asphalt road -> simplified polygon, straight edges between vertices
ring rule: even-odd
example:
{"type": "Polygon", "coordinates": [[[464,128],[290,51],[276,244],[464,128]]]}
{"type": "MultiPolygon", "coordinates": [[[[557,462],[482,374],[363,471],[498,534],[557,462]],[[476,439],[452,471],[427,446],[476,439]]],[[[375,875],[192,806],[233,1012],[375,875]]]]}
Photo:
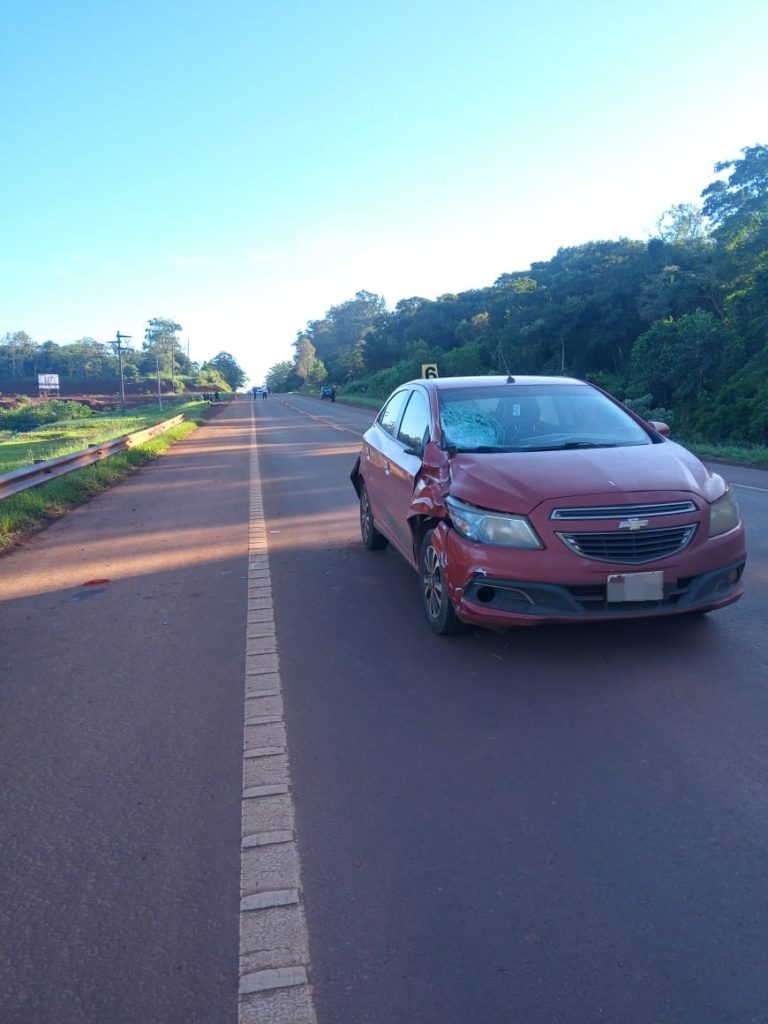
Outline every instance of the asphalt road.
{"type": "Polygon", "coordinates": [[[208,1024],[235,1020],[237,996],[248,492],[250,423],[226,408],[221,416],[117,487],[70,514],[0,561],[0,1019],[3,1024],[208,1024]]]}
{"type": "Polygon", "coordinates": [[[434,638],[422,621],[415,576],[395,552],[369,553],[359,543],[355,495],[347,478],[360,430],[371,414],[292,397],[258,410],[263,432],[261,458],[318,1019],[325,1024],[390,1024],[394,1021],[448,1024],[631,1024],[764,1024],[768,1019],[768,939],[766,745],[768,690],[765,583],[768,576],[768,474],[744,469],[731,471],[751,537],[746,598],[707,619],[542,628],[499,635],[476,630],[457,638],[434,638]]]}
{"type": "MultiPolygon", "coordinates": [[[[749,530],[747,594],[740,603],[699,621],[617,623],[435,638],[422,621],[414,572],[393,552],[367,553],[359,542],[356,499],[348,477],[369,412],[309,399],[274,396],[254,404],[318,1024],[766,1024],[768,1020],[768,925],[766,788],[768,473],[729,468],[749,530]]],[[[247,539],[249,404],[241,401],[148,468],[0,560],[0,1020],[5,1024],[177,1024],[235,1021],[247,539]]]]}

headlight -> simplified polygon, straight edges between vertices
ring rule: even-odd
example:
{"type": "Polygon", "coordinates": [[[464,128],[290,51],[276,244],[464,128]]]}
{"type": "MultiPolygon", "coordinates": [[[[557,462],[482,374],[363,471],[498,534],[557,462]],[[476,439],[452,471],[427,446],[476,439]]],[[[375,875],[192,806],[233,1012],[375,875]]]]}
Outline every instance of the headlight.
{"type": "Polygon", "coordinates": [[[491,545],[528,549],[541,549],[543,545],[526,517],[508,515],[489,512],[468,505],[452,497],[447,497],[446,503],[450,511],[453,525],[463,536],[470,540],[491,545]]]}
{"type": "Polygon", "coordinates": [[[738,505],[729,485],[724,495],[710,505],[710,516],[709,537],[715,537],[734,529],[738,524],[740,519],[738,505]]]}

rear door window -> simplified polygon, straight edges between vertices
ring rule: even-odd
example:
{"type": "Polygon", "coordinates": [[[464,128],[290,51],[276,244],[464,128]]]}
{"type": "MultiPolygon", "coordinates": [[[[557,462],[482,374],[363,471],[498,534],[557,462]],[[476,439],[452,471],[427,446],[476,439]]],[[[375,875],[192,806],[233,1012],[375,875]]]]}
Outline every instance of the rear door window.
{"type": "Polygon", "coordinates": [[[407,447],[414,448],[420,448],[428,438],[428,434],[430,423],[429,410],[426,398],[420,391],[413,391],[403,416],[397,439],[407,447]]]}
{"type": "Polygon", "coordinates": [[[397,428],[402,411],[409,396],[410,392],[406,390],[395,393],[389,400],[379,416],[378,423],[381,428],[394,437],[397,435],[397,428]]]}

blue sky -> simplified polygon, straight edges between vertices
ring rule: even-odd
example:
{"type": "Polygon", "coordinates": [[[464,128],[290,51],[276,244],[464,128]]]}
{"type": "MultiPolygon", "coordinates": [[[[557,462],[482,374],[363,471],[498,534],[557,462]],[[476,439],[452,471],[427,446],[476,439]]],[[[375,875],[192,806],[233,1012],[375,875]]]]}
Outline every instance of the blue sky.
{"type": "Polygon", "coordinates": [[[621,236],[647,238],[665,208],[698,199],[717,161],[736,158],[743,147],[768,142],[768,7],[763,0],[717,1],[519,0],[394,0],[377,5],[336,0],[263,0],[87,2],[83,0],[5,0],[0,39],[0,333],[24,329],[37,341],[108,340],[118,329],[140,342],[148,319],[159,316],[176,319],[196,361],[228,350],[256,383],[274,362],[290,357],[297,330],[362,289],[384,294],[388,302],[490,285],[497,276],[551,257],[559,247],[621,236]]]}

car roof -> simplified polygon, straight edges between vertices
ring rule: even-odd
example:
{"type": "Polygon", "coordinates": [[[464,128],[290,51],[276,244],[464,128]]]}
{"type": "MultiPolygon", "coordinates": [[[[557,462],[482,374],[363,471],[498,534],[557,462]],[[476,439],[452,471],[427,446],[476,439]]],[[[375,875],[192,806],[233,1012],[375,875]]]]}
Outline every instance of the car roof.
{"type": "Polygon", "coordinates": [[[457,389],[471,387],[498,387],[507,384],[560,386],[565,385],[577,385],[590,386],[585,382],[576,378],[551,376],[503,375],[448,377],[410,380],[406,385],[420,384],[437,391],[457,389]]]}

